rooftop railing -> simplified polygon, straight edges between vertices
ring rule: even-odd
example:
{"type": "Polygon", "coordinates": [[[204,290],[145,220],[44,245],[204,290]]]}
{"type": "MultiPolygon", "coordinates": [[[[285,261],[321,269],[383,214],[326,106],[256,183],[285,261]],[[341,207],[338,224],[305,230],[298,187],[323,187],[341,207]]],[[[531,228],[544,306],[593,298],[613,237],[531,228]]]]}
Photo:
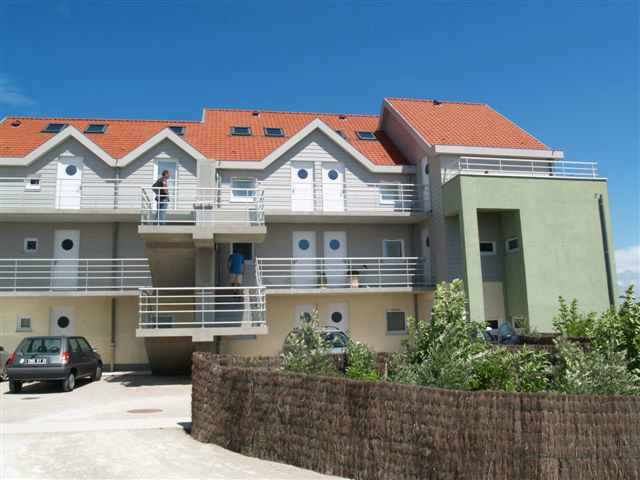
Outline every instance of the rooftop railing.
{"type": "Polygon", "coordinates": [[[105,259],[0,259],[0,292],[53,291],[119,291],[134,290],[151,285],[151,278],[147,258],[112,258],[105,259]]]}
{"type": "Polygon", "coordinates": [[[258,328],[266,326],[266,310],[265,289],[261,287],[245,287],[238,289],[231,287],[198,287],[170,288],[148,288],[140,289],[139,300],[139,317],[138,328],[142,329],[197,328],[230,328],[249,327],[258,328]]]}
{"type": "Polygon", "coordinates": [[[587,162],[561,161],[484,157],[462,157],[449,167],[443,167],[443,183],[459,175],[467,175],[510,176],[544,178],[594,179],[598,178],[597,169],[597,163],[587,162]]]}
{"type": "Polygon", "coordinates": [[[433,283],[431,274],[425,266],[423,259],[416,257],[360,257],[326,258],[256,258],[256,280],[258,284],[268,289],[307,289],[322,288],[333,289],[378,288],[431,286],[433,283]]]}

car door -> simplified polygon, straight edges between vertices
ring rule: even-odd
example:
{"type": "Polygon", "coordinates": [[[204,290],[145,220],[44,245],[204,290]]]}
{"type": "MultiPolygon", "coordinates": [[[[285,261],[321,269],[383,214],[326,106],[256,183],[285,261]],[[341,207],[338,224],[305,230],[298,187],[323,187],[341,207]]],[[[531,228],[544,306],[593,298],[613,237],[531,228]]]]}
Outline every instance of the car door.
{"type": "Polygon", "coordinates": [[[84,354],[81,347],[77,337],[70,337],[68,340],[68,344],[69,362],[72,368],[76,368],[76,379],[86,375],[87,368],[85,362],[84,354]]]}
{"type": "Polygon", "coordinates": [[[90,375],[94,373],[97,366],[97,355],[94,353],[92,348],[86,339],[82,337],[77,338],[83,353],[84,362],[86,370],[86,373],[90,375]]]}

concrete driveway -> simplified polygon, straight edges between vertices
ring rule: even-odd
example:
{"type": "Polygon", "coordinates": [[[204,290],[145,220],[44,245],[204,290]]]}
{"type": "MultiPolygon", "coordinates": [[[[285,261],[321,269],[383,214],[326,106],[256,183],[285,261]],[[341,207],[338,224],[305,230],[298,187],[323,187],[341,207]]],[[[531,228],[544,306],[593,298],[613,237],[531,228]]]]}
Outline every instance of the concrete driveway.
{"type": "Polygon", "coordinates": [[[334,478],[294,467],[243,456],[216,446],[195,441],[187,434],[190,424],[191,385],[189,378],[115,374],[105,375],[100,382],[79,381],[74,392],[63,393],[59,385],[39,383],[25,384],[20,394],[9,394],[7,381],[0,384],[0,479],[23,478],[52,479],[58,478],[97,479],[113,478],[152,479],[208,478],[215,479],[324,479],[334,478]]]}

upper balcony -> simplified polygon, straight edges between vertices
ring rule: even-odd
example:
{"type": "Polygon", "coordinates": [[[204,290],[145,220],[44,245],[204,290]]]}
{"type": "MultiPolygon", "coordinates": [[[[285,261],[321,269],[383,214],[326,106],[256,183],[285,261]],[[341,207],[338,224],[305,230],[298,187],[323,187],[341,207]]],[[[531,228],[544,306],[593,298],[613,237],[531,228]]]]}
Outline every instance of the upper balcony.
{"type": "Polygon", "coordinates": [[[489,176],[524,177],[538,178],[592,180],[599,178],[597,171],[597,163],[583,162],[543,160],[508,158],[478,157],[462,157],[454,163],[442,166],[442,182],[445,183],[460,175],[489,176]]]}

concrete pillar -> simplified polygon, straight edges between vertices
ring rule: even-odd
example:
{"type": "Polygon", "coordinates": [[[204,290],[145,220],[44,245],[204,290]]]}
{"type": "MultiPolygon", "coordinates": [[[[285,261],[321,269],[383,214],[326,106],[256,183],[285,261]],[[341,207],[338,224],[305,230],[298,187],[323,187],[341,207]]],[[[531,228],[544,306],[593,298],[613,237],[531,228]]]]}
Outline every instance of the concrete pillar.
{"type": "Polygon", "coordinates": [[[215,247],[195,248],[195,286],[200,287],[215,287],[216,271],[216,260],[215,247]]]}
{"type": "Polygon", "coordinates": [[[206,159],[197,159],[197,181],[196,186],[202,188],[207,188],[216,187],[216,180],[215,182],[216,172],[215,161],[206,159]]]}
{"type": "Polygon", "coordinates": [[[461,249],[463,265],[465,286],[468,297],[470,316],[474,321],[485,322],[484,297],[481,261],[479,245],[479,235],[477,210],[474,208],[461,208],[459,212],[459,218],[461,249]]]}

